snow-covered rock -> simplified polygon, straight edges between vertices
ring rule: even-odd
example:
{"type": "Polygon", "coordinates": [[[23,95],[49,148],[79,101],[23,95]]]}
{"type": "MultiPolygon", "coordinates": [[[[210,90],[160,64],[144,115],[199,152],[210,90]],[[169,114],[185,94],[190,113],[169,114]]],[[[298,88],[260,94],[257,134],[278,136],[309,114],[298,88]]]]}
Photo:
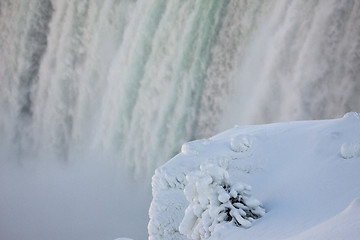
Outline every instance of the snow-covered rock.
{"type": "MultiPolygon", "coordinates": [[[[185,229],[196,227],[196,222],[204,212],[203,196],[213,181],[223,181],[226,177],[235,191],[216,191],[217,202],[226,202],[234,193],[247,189],[246,183],[252,186],[252,194],[257,200],[250,201],[246,204],[256,206],[262,203],[267,212],[264,216],[253,223],[251,229],[240,228],[231,223],[219,224],[211,229],[209,239],[213,240],[228,239],[242,239],[275,240],[292,238],[297,239],[318,239],[304,236],[320,236],[324,239],[333,239],[326,229],[335,228],[336,224],[342,227],[331,232],[342,239],[357,239],[360,234],[360,221],[356,202],[347,209],[349,203],[360,196],[360,161],[355,160],[359,157],[360,129],[360,118],[358,113],[348,113],[343,118],[331,120],[291,122],[263,125],[236,127],[208,139],[184,145],[181,153],[156,170],[152,183],[153,191],[153,199],[150,210],[149,236],[151,240],[189,239],[186,235],[180,233],[179,226],[189,210],[192,214],[185,229]],[[194,174],[198,187],[196,191],[188,186],[189,180],[194,174]],[[195,197],[198,204],[188,208],[189,204],[195,197]],[[209,179],[205,175],[210,175],[214,170],[217,177],[209,179]],[[203,177],[196,176],[200,172],[206,173],[203,177]]],[[[219,214],[218,209],[214,208],[208,216],[219,214]]]]}

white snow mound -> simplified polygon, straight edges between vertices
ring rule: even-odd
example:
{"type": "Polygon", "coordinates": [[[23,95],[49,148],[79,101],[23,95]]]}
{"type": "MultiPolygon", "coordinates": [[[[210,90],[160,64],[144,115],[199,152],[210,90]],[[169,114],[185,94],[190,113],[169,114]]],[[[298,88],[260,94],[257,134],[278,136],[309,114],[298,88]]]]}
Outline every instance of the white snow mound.
{"type": "Polygon", "coordinates": [[[341,151],[340,151],[343,158],[348,159],[360,156],[360,143],[343,143],[341,147],[341,151]]]}
{"type": "Polygon", "coordinates": [[[182,152],[156,170],[152,180],[153,200],[150,209],[149,240],[172,240],[203,239],[220,240],[255,239],[259,240],[304,239],[357,239],[360,234],[360,183],[360,161],[353,161],[360,156],[360,118],[358,113],[347,113],[343,118],[334,120],[304,121],[251,126],[237,127],[210,138],[191,142],[183,145],[182,152]],[[240,203],[231,202],[233,197],[249,191],[256,199],[248,198],[245,203],[249,209],[258,207],[260,218],[256,220],[243,218],[245,212],[240,203]],[[225,202],[238,210],[230,209],[225,216],[225,202]],[[234,224],[236,219],[244,224],[234,224]]]}

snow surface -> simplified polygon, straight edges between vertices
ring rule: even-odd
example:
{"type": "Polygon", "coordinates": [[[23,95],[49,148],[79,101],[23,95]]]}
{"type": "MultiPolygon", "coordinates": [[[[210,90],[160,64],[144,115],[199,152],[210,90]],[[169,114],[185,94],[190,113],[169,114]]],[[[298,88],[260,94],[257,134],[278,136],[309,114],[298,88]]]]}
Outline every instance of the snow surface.
{"type": "Polygon", "coordinates": [[[289,239],[290,240],[315,239],[319,240],[332,239],[359,239],[359,234],[360,212],[360,198],[357,198],[343,211],[332,218],[296,236],[289,239]]]}
{"type": "Polygon", "coordinates": [[[217,224],[212,233],[210,240],[230,239],[292,239],[296,240],[311,239],[359,239],[360,233],[360,149],[360,115],[356,113],[347,113],[342,119],[291,122],[251,126],[239,126],[224,132],[209,139],[199,140],[184,144],[181,152],[168,162],[156,170],[152,183],[153,198],[150,209],[149,236],[150,240],[161,239],[187,239],[187,237],[179,232],[179,226],[184,217],[185,210],[191,204],[187,199],[184,192],[187,182],[186,178],[195,172],[199,171],[201,165],[212,164],[227,170],[231,183],[243,183],[252,186],[252,196],[261,202],[266,211],[263,217],[254,221],[249,229],[237,227],[231,222],[217,224]]]}

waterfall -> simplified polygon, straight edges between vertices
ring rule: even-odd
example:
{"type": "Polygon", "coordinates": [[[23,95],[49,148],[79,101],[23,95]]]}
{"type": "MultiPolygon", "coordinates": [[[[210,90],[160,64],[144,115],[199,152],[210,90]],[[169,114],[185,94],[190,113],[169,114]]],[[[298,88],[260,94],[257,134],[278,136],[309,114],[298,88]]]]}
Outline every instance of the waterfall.
{"type": "MultiPolygon", "coordinates": [[[[18,36],[11,37],[1,48],[6,49],[13,39],[24,42],[7,54],[15,61],[10,63],[7,58],[3,58],[3,72],[2,85],[6,84],[3,103],[4,113],[1,122],[1,130],[6,132],[4,140],[21,153],[27,152],[69,160],[82,153],[92,151],[121,162],[141,174],[145,171],[151,172],[158,166],[178,151],[182,143],[195,137],[196,128],[207,69],[211,61],[211,48],[215,43],[227,5],[227,1],[187,1],[183,2],[159,0],[147,1],[44,1],[25,3],[19,1],[5,2],[4,11],[15,10],[12,17],[15,22],[19,19],[34,19],[34,21],[25,20],[28,27],[9,26],[8,32],[19,31],[18,36]],[[24,66],[20,70],[17,63],[24,61],[24,66]],[[8,72],[9,64],[15,71],[8,72]],[[20,7],[24,10],[19,12],[15,11],[20,7]],[[26,76],[24,81],[21,76],[26,76]]],[[[8,25],[9,20],[3,22],[8,25]]]]}
{"type": "Polygon", "coordinates": [[[150,177],[155,169],[179,151],[182,143],[193,139],[207,137],[236,124],[254,124],[280,121],[331,118],[338,117],[349,111],[360,111],[360,2],[353,0],[321,0],[317,1],[257,0],[196,0],[173,1],[161,0],[37,0],[32,1],[1,0],[0,8],[0,160],[20,163],[42,161],[64,162],[69,165],[94,159],[105,164],[112,163],[139,179],[150,177]]]}
{"type": "Polygon", "coordinates": [[[262,16],[262,21],[251,37],[243,53],[238,55],[238,65],[229,78],[232,89],[221,124],[224,129],[230,124],[240,123],[245,124],[264,123],[282,121],[319,119],[340,117],[348,111],[358,111],[360,104],[359,92],[360,88],[360,80],[359,76],[360,66],[360,30],[356,27],[359,23],[360,5],[358,1],[287,1],[274,1],[275,5],[272,10],[262,16]]]}

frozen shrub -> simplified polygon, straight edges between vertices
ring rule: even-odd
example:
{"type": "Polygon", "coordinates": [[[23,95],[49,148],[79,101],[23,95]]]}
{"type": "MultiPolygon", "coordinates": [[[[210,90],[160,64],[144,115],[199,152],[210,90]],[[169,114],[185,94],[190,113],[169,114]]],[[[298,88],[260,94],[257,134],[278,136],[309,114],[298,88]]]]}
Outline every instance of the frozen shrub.
{"type": "Polygon", "coordinates": [[[193,172],[187,175],[187,184],[184,191],[187,199],[190,203],[185,211],[185,215],[180,225],[179,230],[181,233],[192,239],[204,239],[209,238],[217,225],[224,222],[232,222],[237,226],[247,228],[251,227],[253,221],[258,218],[264,215],[265,211],[262,207],[259,201],[251,197],[249,193],[251,189],[248,185],[238,183],[234,184],[230,184],[228,172],[223,168],[210,164],[200,166],[200,171],[193,172]]]}

